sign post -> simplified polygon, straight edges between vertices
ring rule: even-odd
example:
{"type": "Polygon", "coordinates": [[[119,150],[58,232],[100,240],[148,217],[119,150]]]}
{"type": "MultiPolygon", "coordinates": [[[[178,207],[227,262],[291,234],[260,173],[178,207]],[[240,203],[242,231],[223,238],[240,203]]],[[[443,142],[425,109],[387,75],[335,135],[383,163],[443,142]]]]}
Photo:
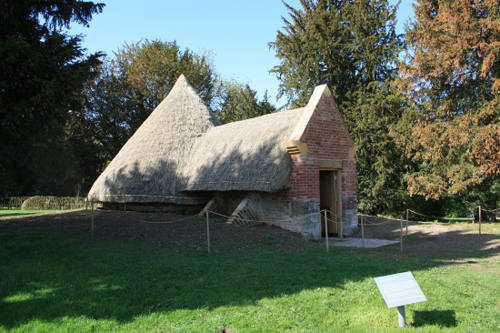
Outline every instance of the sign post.
{"type": "Polygon", "coordinates": [[[397,307],[398,313],[398,323],[399,327],[400,327],[404,328],[406,325],[405,308],[404,304],[403,306],[399,306],[397,307]]]}
{"type": "Polygon", "coordinates": [[[388,308],[392,308],[397,307],[398,313],[398,321],[399,327],[405,327],[406,323],[405,312],[405,305],[426,301],[427,300],[411,272],[404,272],[406,273],[401,273],[374,278],[375,281],[385,301],[388,308]]]}

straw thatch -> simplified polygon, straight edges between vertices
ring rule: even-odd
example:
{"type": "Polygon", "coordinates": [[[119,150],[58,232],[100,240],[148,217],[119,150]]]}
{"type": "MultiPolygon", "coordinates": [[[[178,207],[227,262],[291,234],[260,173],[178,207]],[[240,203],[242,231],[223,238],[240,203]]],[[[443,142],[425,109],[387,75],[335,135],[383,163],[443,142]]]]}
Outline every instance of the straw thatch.
{"type": "Polygon", "coordinates": [[[219,123],[188,83],[182,74],[169,94],[128,141],[96,181],[89,192],[89,199],[96,201],[109,202],[137,202],[187,204],[206,203],[206,197],[181,192],[181,187],[185,182],[182,178],[182,167],[192,146],[205,132],[219,123]]]}
{"type": "Polygon", "coordinates": [[[194,144],[189,157],[189,161],[183,169],[183,179],[187,181],[185,189],[193,191],[227,191],[234,190],[276,192],[290,187],[290,157],[286,149],[286,143],[303,112],[302,108],[267,115],[212,128],[199,140],[194,144]]]}

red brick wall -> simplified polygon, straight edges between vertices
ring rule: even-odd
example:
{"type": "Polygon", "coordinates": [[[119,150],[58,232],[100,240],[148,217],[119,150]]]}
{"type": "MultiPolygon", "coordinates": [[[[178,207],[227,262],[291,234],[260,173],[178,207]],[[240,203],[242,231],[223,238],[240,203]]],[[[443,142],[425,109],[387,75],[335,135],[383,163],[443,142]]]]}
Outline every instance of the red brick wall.
{"type": "Polygon", "coordinates": [[[333,98],[326,92],[319,101],[301,139],[302,142],[307,144],[307,157],[296,156],[292,156],[292,192],[295,197],[303,199],[319,199],[319,163],[318,159],[333,159],[342,160],[343,164],[342,175],[342,193],[347,196],[357,195],[356,161],[349,156],[349,150],[354,144],[341,117],[333,98]]]}
{"type": "MultiPolygon", "coordinates": [[[[303,143],[307,144],[307,156],[291,155],[291,188],[276,194],[263,194],[263,209],[267,219],[285,219],[295,215],[303,215],[319,209],[320,187],[320,179],[319,159],[331,159],[342,160],[343,167],[342,172],[342,179],[343,209],[356,209],[357,181],[355,160],[349,156],[349,150],[354,144],[347,130],[334,101],[329,92],[325,91],[321,96],[311,117],[303,133],[295,133],[295,139],[299,139],[303,143]],[[308,202],[308,205],[297,208],[296,202],[308,202]]],[[[297,220],[283,227],[289,230],[304,233],[307,226],[297,220]]]]}

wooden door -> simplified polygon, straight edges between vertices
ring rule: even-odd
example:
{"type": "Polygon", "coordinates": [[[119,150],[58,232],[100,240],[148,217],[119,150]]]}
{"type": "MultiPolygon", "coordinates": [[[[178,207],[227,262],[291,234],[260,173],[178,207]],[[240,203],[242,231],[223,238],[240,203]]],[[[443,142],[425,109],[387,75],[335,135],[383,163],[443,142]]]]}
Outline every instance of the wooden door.
{"type": "MultiPolygon", "coordinates": [[[[320,209],[323,210],[325,209],[329,211],[327,215],[328,221],[328,234],[340,234],[341,210],[341,186],[340,171],[320,171],[320,209]]],[[[325,222],[324,215],[322,215],[322,233],[325,234],[325,222]]]]}

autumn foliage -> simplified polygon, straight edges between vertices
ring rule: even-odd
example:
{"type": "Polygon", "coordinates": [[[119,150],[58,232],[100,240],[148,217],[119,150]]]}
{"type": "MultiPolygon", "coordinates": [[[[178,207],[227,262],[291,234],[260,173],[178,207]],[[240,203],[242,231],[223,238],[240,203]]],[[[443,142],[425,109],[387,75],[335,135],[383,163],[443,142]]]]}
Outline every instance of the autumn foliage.
{"type": "Polygon", "coordinates": [[[398,81],[398,89],[417,110],[418,116],[406,152],[421,164],[420,170],[407,176],[410,194],[419,194],[436,199],[446,194],[456,194],[500,174],[500,10],[500,0],[457,0],[453,1],[433,0],[417,0],[414,6],[416,19],[407,31],[408,57],[400,66],[401,75],[398,81]]]}

